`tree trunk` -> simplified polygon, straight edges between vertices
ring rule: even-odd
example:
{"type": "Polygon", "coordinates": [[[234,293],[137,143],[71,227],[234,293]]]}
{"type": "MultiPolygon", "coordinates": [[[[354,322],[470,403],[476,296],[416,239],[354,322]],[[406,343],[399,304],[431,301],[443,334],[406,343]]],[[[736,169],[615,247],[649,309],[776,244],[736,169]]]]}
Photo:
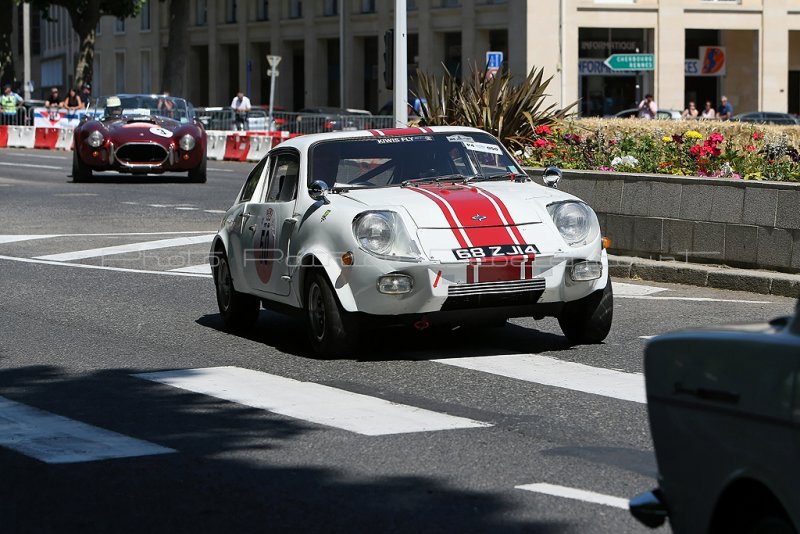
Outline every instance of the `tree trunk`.
{"type": "Polygon", "coordinates": [[[75,68],[74,87],[79,90],[84,84],[91,83],[93,78],[93,68],[94,48],[96,37],[96,28],[100,18],[100,0],[88,0],[85,4],[85,9],[81,11],[74,9],[69,9],[70,16],[73,29],[78,34],[80,43],[80,48],[78,57],[75,68]]]}
{"type": "Polygon", "coordinates": [[[13,13],[14,0],[0,0],[0,13],[7,13],[7,16],[0,17],[0,84],[12,83],[15,77],[11,40],[12,26],[12,18],[11,14],[13,13]]]}
{"type": "Polygon", "coordinates": [[[162,76],[162,90],[167,91],[176,96],[185,97],[185,70],[189,46],[188,27],[189,0],[169,0],[169,36],[162,76]]]}

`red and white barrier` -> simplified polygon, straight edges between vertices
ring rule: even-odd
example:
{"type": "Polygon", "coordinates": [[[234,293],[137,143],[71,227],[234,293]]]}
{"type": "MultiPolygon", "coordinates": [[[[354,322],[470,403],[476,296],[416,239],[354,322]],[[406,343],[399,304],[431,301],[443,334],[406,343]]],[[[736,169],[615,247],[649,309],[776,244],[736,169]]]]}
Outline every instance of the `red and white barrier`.
{"type": "MultiPolygon", "coordinates": [[[[287,132],[265,132],[211,131],[207,132],[207,158],[213,160],[245,161],[256,162],[266,156],[270,149],[287,139],[298,135],[287,132]]],[[[67,150],[72,150],[73,140],[73,129],[67,128],[23,126],[9,126],[1,125],[0,130],[0,148],[27,148],[67,150]]]]}

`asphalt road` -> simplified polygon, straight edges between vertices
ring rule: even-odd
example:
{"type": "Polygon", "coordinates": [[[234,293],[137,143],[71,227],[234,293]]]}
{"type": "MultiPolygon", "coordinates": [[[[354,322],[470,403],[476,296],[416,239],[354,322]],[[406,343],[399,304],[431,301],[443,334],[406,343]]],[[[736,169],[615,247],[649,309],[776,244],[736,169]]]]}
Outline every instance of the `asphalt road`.
{"type": "Polygon", "coordinates": [[[107,175],[92,183],[70,183],[70,153],[0,149],[0,507],[0,532],[437,532],[646,533],[621,505],[627,498],[655,486],[656,467],[640,385],[645,337],[684,327],[768,319],[792,312],[792,299],[682,286],[615,280],[615,326],[604,345],[571,347],[554,321],[513,320],[506,327],[421,333],[395,329],[373,333],[356,359],[326,360],[312,356],[300,320],[263,311],[255,331],[245,336],[225,332],[217,310],[212,281],[204,270],[208,242],[253,164],[210,162],[208,184],[187,184],[183,176],[136,178],[107,175]],[[397,433],[379,431],[397,418],[378,416],[366,432],[348,430],[362,406],[387,406],[387,400],[409,417],[447,422],[440,427],[397,433]],[[627,386],[598,393],[595,382],[553,384],[542,378],[542,364],[559,377],[573,378],[589,367],[627,386]],[[206,378],[181,387],[165,383],[164,376],[206,378]],[[554,495],[567,488],[593,492],[577,499],[554,495]],[[191,373],[156,375],[150,373],[201,369],[191,373]]]}

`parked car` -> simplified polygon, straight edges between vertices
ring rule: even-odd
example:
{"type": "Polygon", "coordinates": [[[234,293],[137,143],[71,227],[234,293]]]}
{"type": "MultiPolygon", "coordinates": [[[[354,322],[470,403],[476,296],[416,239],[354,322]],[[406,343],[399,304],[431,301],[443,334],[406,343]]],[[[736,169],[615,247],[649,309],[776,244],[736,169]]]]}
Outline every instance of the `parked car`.
{"type": "Polygon", "coordinates": [[[796,125],[800,124],[800,119],[787,113],[771,112],[750,112],[736,115],[731,119],[733,120],[743,122],[766,124],[789,125],[796,125]]]}
{"type": "Polygon", "coordinates": [[[202,123],[195,119],[193,108],[184,99],[166,96],[127,94],[101,97],[92,101],[82,122],[75,128],[73,136],[74,142],[72,174],[74,183],[90,180],[94,171],[113,171],[136,174],[157,174],[167,172],[188,172],[189,181],[201,183],[206,182],[206,133],[202,123]]]}
{"type": "MultiPolygon", "coordinates": [[[[496,324],[515,316],[557,317],[565,335],[576,343],[599,343],[608,335],[612,320],[613,297],[603,239],[595,212],[580,199],[553,188],[534,183],[497,139],[478,129],[461,127],[431,127],[331,133],[294,137],[274,148],[252,170],[213,241],[210,256],[220,313],[228,328],[250,328],[259,314],[260,304],[283,311],[294,310],[304,314],[313,350],[326,356],[352,352],[365,326],[400,325],[424,329],[433,324],[496,324]]],[[[550,169],[545,179],[554,186],[561,174],[557,169],[550,169]]]]}
{"type": "Polygon", "coordinates": [[[371,120],[372,114],[366,110],[347,108],[323,107],[308,107],[300,110],[296,120],[296,132],[305,134],[338,131],[350,131],[371,128],[372,124],[371,120]]]}
{"type": "Polygon", "coordinates": [[[660,525],[668,517],[674,533],[797,533],[800,529],[800,326],[800,304],[793,316],[779,318],[768,323],[684,331],[656,337],[647,346],[644,360],[649,417],[659,471],[659,488],[630,500],[631,513],[651,528],[660,525]]]}
{"type": "MultiPolygon", "coordinates": [[[[682,120],[681,111],[668,109],[659,109],[656,114],[656,119],[661,120],[682,120]]],[[[639,118],[639,108],[631,108],[616,113],[612,117],[619,118],[639,118]]]]}

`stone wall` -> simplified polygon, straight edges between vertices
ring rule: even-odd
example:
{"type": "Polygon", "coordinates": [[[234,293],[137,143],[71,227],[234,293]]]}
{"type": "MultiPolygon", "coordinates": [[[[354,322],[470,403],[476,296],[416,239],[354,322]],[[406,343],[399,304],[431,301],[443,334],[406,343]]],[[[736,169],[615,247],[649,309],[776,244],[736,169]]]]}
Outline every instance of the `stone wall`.
{"type": "MultiPolygon", "coordinates": [[[[800,183],[764,182],[723,179],[583,171],[565,171],[559,188],[584,200],[596,210],[604,232],[612,241],[611,253],[659,259],[673,259],[694,262],[726,264],[734,267],[759,268],[795,273],[800,272],[800,183]]],[[[540,181],[541,170],[529,170],[530,174],[540,181]]]]}

